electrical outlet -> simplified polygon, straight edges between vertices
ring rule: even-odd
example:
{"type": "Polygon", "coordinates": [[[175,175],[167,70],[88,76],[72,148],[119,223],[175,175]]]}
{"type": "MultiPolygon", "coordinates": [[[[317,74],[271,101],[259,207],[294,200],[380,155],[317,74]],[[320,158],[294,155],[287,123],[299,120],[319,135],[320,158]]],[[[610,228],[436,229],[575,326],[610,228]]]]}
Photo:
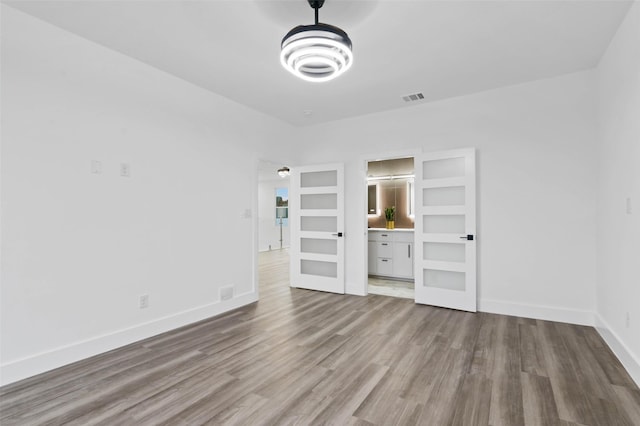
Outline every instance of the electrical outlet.
{"type": "Polygon", "coordinates": [[[632,205],[631,198],[626,198],[626,213],[628,214],[632,214],[632,205]]]}
{"type": "Polygon", "coordinates": [[[144,309],[148,308],[149,304],[149,296],[148,294],[144,294],[144,295],[139,296],[139,307],[140,309],[144,309]]]}
{"type": "Polygon", "coordinates": [[[630,326],[630,316],[629,312],[626,312],[625,324],[626,328],[629,328],[630,326]]]}
{"type": "Polygon", "coordinates": [[[126,163],[121,163],[120,166],[120,175],[123,177],[130,177],[131,175],[131,169],[130,164],[126,163]]]}

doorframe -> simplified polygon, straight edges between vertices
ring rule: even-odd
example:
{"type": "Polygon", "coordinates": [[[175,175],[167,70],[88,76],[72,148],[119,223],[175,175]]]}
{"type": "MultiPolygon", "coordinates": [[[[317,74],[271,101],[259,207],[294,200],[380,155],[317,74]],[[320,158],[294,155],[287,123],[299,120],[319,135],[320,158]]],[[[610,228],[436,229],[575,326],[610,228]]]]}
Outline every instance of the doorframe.
{"type": "Polygon", "coordinates": [[[259,244],[260,226],[260,206],[259,202],[260,184],[260,170],[262,163],[274,165],[274,175],[277,170],[275,167],[281,167],[292,163],[288,161],[269,159],[261,156],[257,154],[252,155],[253,166],[253,174],[252,178],[254,183],[252,197],[252,216],[251,220],[252,226],[252,243],[253,269],[252,273],[253,283],[252,288],[255,295],[255,301],[259,300],[260,277],[259,270],[260,242],[259,244]]]}
{"type": "MultiPolygon", "coordinates": [[[[362,166],[362,171],[361,175],[363,180],[360,191],[363,195],[363,203],[360,210],[362,216],[364,220],[364,227],[365,231],[363,234],[364,246],[364,257],[361,282],[363,286],[363,295],[367,297],[368,293],[368,218],[366,213],[368,209],[368,192],[367,175],[368,163],[372,161],[381,161],[412,157],[414,160],[414,169],[415,167],[415,159],[423,153],[424,149],[407,149],[409,150],[387,151],[381,154],[368,154],[360,157],[360,163],[362,166]]],[[[415,243],[415,232],[414,234],[414,245],[415,243]]]]}
{"type": "Polygon", "coordinates": [[[254,212],[251,223],[252,223],[252,257],[252,264],[253,268],[252,273],[252,289],[255,296],[255,300],[259,301],[259,188],[260,180],[259,176],[260,172],[260,164],[262,160],[256,155],[254,154],[252,159],[253,161],[253,174],[252,178],[254,183],[253,187],[252,202],[252,211],[254,212]]]}

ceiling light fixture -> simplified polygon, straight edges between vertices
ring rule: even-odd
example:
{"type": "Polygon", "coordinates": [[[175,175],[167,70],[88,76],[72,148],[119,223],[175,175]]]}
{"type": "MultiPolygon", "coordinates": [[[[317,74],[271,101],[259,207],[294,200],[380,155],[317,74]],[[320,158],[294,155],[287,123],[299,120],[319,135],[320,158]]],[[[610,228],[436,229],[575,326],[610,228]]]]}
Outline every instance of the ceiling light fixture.
{"type": "Polygon", "coordinates": [[[284,166],[282,168],[278,169],[277,174],[282,178],[284,178],[290,175],[290,170],[288,167],[284,166]]]}
{"type": "Polygon", "coordinates": [[[367,177],[367,181],[387,180],[406,179],[412,179],[416,176],[413,174],[407,174],[405,175],[397,175],[377,176],[369,176],[367,177]]]}
{"type": "Polygon", "coordinates": [[[308,0],[309,5],[315,10],[315,25],[301,25],[294,28],[286,34],[282,41],[280,59],[283,66],[289,71],[303,80],[314,82],[324,82],[334,79],[349,69],[353,63],[352,44],[346,32],[337,27],[318,22],[318,10],[324,5],[324,0],[308,0]]]}

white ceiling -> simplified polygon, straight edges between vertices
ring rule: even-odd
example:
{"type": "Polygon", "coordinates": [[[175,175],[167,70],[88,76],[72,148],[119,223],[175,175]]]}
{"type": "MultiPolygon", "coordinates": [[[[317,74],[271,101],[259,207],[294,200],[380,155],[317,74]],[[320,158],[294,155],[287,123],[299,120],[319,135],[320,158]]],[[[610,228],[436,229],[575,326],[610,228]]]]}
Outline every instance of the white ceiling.
{"type": "Polygon", "coordinates": [[[471,1],[327,0],[320,12],[320,21],[341,27],[350,35],[354,46],[354,65],[345,75],[326,84],[310,83],[297,79],[282,68],[279,62],[280,41],[286,32],[296,25],[313,23],[313,11],[305,0],[270,1],[266,0],[201,1],[141,0],[135,1],[48,0],[44,1],[4,1],[9,5],[233,100],[295,125],[307,125],[392,109],[410,107],[417,104],[592,68],[596,65],[630,6],[630,1],[471,1]],[[426,100],[406,104],[401,96],[422,91],[426,100]]]}

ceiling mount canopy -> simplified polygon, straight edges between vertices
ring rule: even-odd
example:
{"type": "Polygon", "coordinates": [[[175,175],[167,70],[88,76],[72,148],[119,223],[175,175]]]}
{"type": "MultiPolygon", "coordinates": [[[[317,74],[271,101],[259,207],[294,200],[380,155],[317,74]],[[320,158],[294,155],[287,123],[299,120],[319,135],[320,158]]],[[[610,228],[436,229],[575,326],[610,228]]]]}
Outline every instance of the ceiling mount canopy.
{"type": "Polygon", "coordinates": [[[339,28],[328,24],[319,23],[318,16],[318,10],[324,5],[324,0],[308,0],[309,5],[315,10],[315,25],[301,25],[294,28],[286,34],[281,43],[281,53],[280,57],[282,65],[289,71],[303,80],[314,82],[324,82],[334,79],[349,69],[353,63],[352,44],[346,32],[339,28]]]}

